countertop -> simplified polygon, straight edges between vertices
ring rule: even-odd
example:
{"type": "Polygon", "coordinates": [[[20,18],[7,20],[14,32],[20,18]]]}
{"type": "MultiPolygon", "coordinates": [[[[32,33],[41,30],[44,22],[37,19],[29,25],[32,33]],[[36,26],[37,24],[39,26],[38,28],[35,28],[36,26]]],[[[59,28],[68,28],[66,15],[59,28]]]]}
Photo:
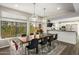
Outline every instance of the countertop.
{"type": "Polygon", "coordinates": [[[49,31],[56,31],[67,32],[77,32],[75,31],[68,31],[56,30],[46,30],[49,31]]]}

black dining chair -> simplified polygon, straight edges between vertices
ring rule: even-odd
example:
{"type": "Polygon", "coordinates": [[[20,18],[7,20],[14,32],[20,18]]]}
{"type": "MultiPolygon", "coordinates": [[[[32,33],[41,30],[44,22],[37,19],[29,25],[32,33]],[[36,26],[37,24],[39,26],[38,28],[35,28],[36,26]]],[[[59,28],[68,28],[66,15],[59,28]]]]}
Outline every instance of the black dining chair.
{"type": "Polygon", "coordinates": [[[51,46],[52,45],[53,37],[51,34],[49,37],[48,35],[48,45],[51,46]]]}
{"type": "Polygon", "coordinates": [[[55,48],[57,44],[58,46],[57,37],[58,39],[58,34],[53,34],[51,38],[53,39],[52,44],[55,48]]]}
{"type": "Polygon", "coordinates": [[[47,37],[43,37],[42,39],[41,37],[41,42],[38,43],[41,45],[42,53],[43,55],[43,52],[44,48],[48,46],[48,44],[47,40],[48,42],[47,37]]]}
{"type": "Polygon", "coordinates": [[[57,40],[58,36],[58,34],[51,34],[53,35],[49,36],[49,40],[52,41],[53,41],[57,40]]]}
{"type": "Polygon", "coordinates": [[[37,39],[33,39],[31,40],[29,45],[25,47],[25,55],[26,53],[26,47],[28,51],[28,55],[31,49],[32,51],[33,49],[37,52],[35,53],[38,54],[38,40],[37,39]]]}
{"type": "Polygon", "coordinates": [[[58,34],[54,34],[56,35],[52,38],[55,40],[57,40],[58,36],[58,34]]]}
{"type": "Polygon", "coordinates": [[[52,34],[48,36],[48,43],[49,49],[51,49],[55,48],[55,40],[57,40],[57,34],[52,34]]]}

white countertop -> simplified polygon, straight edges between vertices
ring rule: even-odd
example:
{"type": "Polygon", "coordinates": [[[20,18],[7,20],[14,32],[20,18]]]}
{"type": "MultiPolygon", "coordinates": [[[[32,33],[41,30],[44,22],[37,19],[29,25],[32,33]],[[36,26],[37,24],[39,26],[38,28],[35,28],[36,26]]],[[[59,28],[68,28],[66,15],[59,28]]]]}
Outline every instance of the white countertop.
{"type": "Polygon", "coordinates": [[[48,33],[53,34],[58,34],[58,39],[57,40],[68,43],[72,44],[76,44],[77,37],[77,33],[74,31],[62,31],[56,30],[50,31],[49,29],[48,33]]]}
{"type": "Polygon", "coordinates": [[[57,31],[68,32],[77,32],[75,31],[68,31],[56,30],[46,30],[49,31],[57,31]]]}

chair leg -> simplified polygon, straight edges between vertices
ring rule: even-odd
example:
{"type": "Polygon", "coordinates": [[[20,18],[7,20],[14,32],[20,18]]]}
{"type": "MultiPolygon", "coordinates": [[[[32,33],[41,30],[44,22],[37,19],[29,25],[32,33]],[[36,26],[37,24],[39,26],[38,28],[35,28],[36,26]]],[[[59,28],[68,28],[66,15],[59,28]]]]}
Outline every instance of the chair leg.
{"type": "Polygon", "coordinates": [[[25,47],[25,55],[28,54],[29,55],[29,51],[27,47],[27,50],[26,47],[25,47]],[[27,53],[26,51],[27,51],[28,51],[27,53]]]}
{"type": "Polygon", "coordinates": [[[47,48],[49,52],[49,44],[47,44],[47,48]]]}
{"type": "Polygon", "coordinates": [[[30,53],[29,52],[29,48],[28,51],[28,56],[30,53]]]}
{"type": "Polygon", "coordinates": [[[44,52],[44,48],[46,48],[46,46],[44,44],[42,47],[42,55],[44,52]]]}
{"type": "Polygon", "coordinates": [[[26,46],[25,48],[25,56],[26,54],[26,46]]]}
{"type": "MultiPolygon", "coordinates": [[[[29,56],[29,49],[27,47],[28,54],[29,56]]],[[[26,55],[26,51],[25,49],[25,53],[26,55]]]]}
{"type": "Polygon", "coordinates": [[[43,55],[43,46],[41,44],[42,53],[43,55]]]}
{"type": "Polygon", "coordinates": [[[47,47],[47,53],[48,51],[48,44],[46,45],[47,47]]]}

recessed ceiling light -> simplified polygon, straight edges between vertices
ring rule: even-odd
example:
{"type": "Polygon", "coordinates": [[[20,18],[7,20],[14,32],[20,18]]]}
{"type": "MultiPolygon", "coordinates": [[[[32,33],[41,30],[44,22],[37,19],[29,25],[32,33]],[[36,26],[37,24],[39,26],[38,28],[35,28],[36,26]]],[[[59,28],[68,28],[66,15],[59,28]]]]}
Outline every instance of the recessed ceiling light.
{"type": "Polygon", "coordinates": [[[18,7],[18,4],[13,5],[16,7],[18,7]]]}
{"type": "Polygon", "coordinates": [[[58,7],[57,10],[60,10],[62,8],[58,7]]]}

